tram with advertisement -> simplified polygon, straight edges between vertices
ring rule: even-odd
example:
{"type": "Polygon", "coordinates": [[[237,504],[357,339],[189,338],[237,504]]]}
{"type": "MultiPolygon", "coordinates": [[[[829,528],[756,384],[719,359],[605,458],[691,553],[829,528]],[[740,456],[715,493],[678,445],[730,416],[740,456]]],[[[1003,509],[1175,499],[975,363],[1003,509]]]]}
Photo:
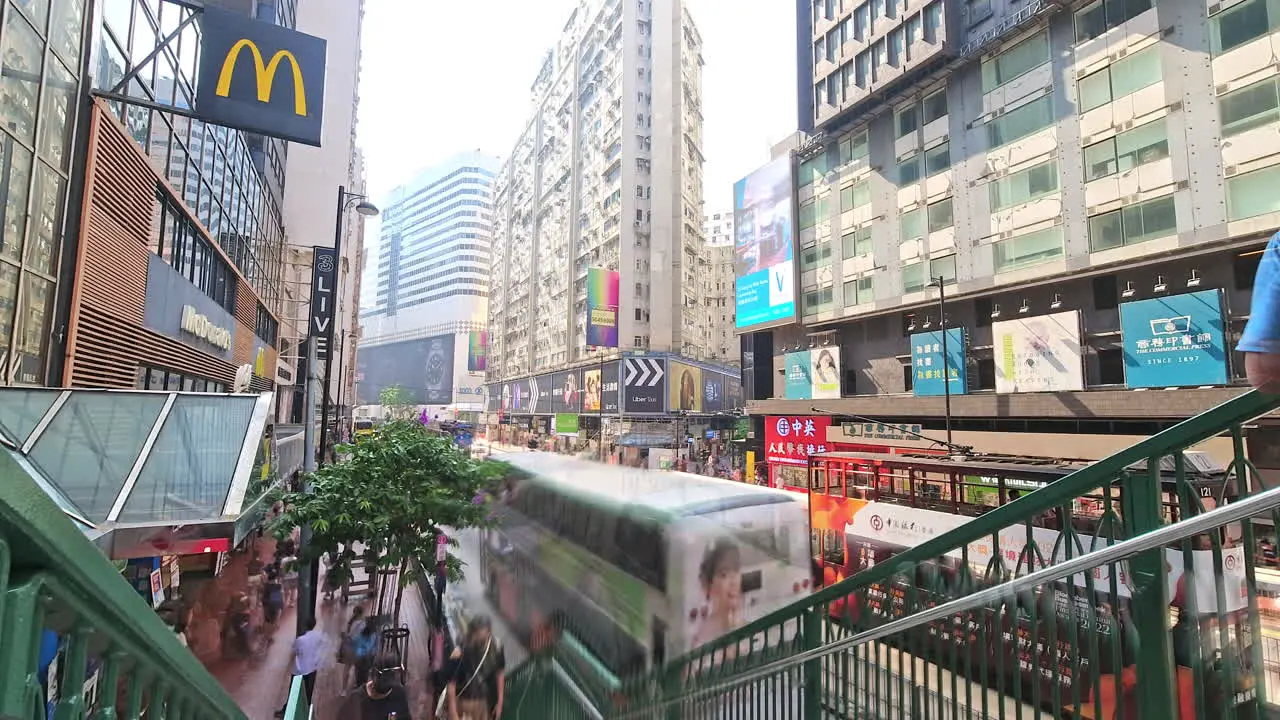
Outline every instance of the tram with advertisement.
{"type": "MultiPolygon", "coordinates": [[[[1135,645],[1128,606],[1132,590],[1121,563],[1119,572],[1097,567],[1090,583],[1083,574],[964,616],[940,620],[901,640],[901,649],[948,666],[981,682],[1021,688],[1022,698],[1038,698],[1053,714],[1075,717],[1105,717],[1138,717],[1131,705],[1135,645]]],[[[828,586],[876,565],[1086,466],[1087,461],[998,456],[961,460],[933,455],[835,452],[810,456],[808,463],[811,556],[815,587],[828,586]]],[[[1123,537],[1123,491],[1118,482],[1025,524],[1020,523],[830,605],[832,621],[853,631],[863,630],[1053,564],[1070,554],[1074,557],[1123,537]]],[[[1195,672],[1204,672],[1206,707],[1218,711],[1257,703],[1254,649],[1261,646],[1256,599],[1249,596],[1241,524],[1166,549],[1179,699],[1183,718],[1196,717],[1195,672]],[[1221,567],[1213,560],[1220,549],[1221,567]]],[[[1187,481],[1180,491],[1172,468],[1161,468],[1162,502],[1167,523],[1234,500],[1235,480],[1202,453],[1188,453],[1187,481]]]]}

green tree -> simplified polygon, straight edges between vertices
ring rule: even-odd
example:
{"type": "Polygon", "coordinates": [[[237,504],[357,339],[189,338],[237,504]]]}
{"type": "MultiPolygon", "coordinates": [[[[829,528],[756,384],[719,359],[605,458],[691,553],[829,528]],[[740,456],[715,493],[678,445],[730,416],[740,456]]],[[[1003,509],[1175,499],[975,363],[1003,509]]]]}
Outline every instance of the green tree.
{"type": "MultiPolygon", "coordinates": [[[[445,530],[488,526],[490,512],[487,497],[507,471],[502,464],[473,459],[467,451],[457,448],[449,438],[434,435],[415,420],[395,419],[376,426],[373,433],[356,444],[338,447],[342,461],[324,466],[310,477],[311,492],[290,493],[283,497],[285,509],[273,528],[280,536],[308,523],[313,531],[310,544],[302,550],[302,559],[315,561],[328,552],[339,559],[329,572],[346,579],[358,545],[363,549],[366,562],[378,569],[398,569],[400,580],[395,594],[394,615],[398,623],[403,590],[422,567],[434,568],[437,536],[445,530]]],[[[448,575],[454,582],[462,577],[462,562],[451,552],[447,560],[448,575]]]]}
{"type": "Polygon", "coordinates": [[[385,412],[385,417],[389,419],[412,419],[415,415],[416,406],[412,394],[400,385],[383,388],[379,394],[379,401],[385,412]]]}

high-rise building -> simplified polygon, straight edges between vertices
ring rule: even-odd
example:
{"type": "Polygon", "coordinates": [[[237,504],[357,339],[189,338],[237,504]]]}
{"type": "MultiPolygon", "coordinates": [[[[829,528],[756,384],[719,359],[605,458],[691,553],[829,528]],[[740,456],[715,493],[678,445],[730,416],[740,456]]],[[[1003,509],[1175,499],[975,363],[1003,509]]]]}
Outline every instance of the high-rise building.
{"type": "MultiPolygon", "coordinates": [[[[1280,31],[1265,0],[1205,5],[1191,0],[930,2],[816,0],[799,4],[800,126],[809,136],[794,156],[795,195],[796,316],[791,324],[759,332],[743,344],[754,414],[809,414],[816,403],[790,382],[793,356],[819,349],[840,349],[841,393],[817,403],[826,412],[917,424],[935,440],[950,426],[957,442],[1007,453],[1009,432],[1019,432],[1019,453],[1093,458],[1238,394],[1244,362],[1233,348],[1249,312],[1254,271],[1266,240],[1280,225],[1280,197],[1272,190],[1280,176],[1280,69],[1267,62],[1280,31]],[[1180,387],[1180,392],[1135,392],[1180,387]]],[[[901,432],[890,444],[919,444],[901,432]]]]}
{"type": "MultiPolygon", "coordinates": [[[[334,368],[328,393],[336,416],[349,418],[354,392],[356,358],[358,351],[358,302],[365,219],[356,209],[359,198],[365,191],[363,159],[356,141],[356,118],[359,96],[360,46],[365,0],[307,0],[297,5],[297,30],[327,39],[323,134],[320,148],[294,144],[289,150],[285,170],[284,218],[289,240],[283,313],[290,319],[282,350],[288,365],[301,369],[300,347],[307,334],[310,310],[313,247],[334,247],[340,187],[343,191],[343,208],[340,225],[341,245],[334,313],[333,344],[328,353],[334,368]]],[[[292,413],[301,412],[301,400],[290,404],[292,413]]],[[[304,384],[294,385],[299,392],[304,384]]]]}
{"type": "Polygon", "coordinates": [[[698,280],[700,285],[697,301],[700,312],[698,326],[705,355],[701,359],[737,367],[740,359],[740,348],[735,329],[734,236],[732,210],[705,214],[703,221],[703,232],[705,239],[699,258],[698,280]]]}
{"type": "Polygon", "coordinates": [[[618,334],[622,348],[672,352],[692,357],[705,356],[705,339],[699,332],[698,259],[702,249],[702,198],[701,39],[682,0],[591,0],[582,2],[571,15],[556,46],[548,52],[532,86],[532,117],[499,173],[495,195],[495,228],[490,305],[490,379],[510,378],[589,361],[586,332],[588,267],[602,267],[620,272],[618,334]]]}

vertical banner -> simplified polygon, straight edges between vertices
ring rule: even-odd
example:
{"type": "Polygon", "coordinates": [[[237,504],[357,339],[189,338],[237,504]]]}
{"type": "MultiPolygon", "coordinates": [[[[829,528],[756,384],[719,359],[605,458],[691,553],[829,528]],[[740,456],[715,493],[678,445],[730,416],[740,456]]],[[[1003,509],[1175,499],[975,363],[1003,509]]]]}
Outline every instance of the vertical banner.
{"type": "Polygon", "coordinates": [[[668,387],[670,392],[668,410],[673,411],[702,412],[702,372],[701,368],[676,362],[670,362],[669,367],[672,380],[668,387]]]}
{"type": "Polygon", "coordinates": [[[915,396],[941,396],[947,394],[967,394],[967,376],[965,338],[964,330],[960,328],[946,329],[946,351],[944,356],[942,330],[913,334],[910,339],[913,370],[912,391],[915,396]]]}
{"type": "Polygon", "coordinates": [[[601,410],[606,413],[618,413],[620,405],[619,361],[610,361],[603,366],[601,377],[601,410]]]}
{"type": "Polygon", "coordinates": [[[1148,388],[1220,385],[1229,383],[1221,291],[1213,289],[1120,304],[1126,383],[1129,388],[1148,388]]]}
{"type": "Polygon", "coordinates": [[[664,403],[667,384],[665,360],[660,359],[638,357],[623,359],[623,374],[624,410],[628,413],[664,413],[664,403]]]}
{"type": "Polygon", "coordinates": [[[421,384],[423,391],[421,396],[425,405],[445,405],[453,403],[454,395],[454,334],[448,334],[429,338],[425,342],[425,359],[421,384]]]}
{"type": "Polygon", "coordinates": [[[602,370],[597,367],[583,371],[583,391],[582,412],[597,412],[601,411],[602,395],[602,370]]]}
{"type": "Polygon", "coordinates": [[[812,394],[811,361],[811,353],[807,350],[785,354],[785,399],[811,399],[812,394]]]}
{"type": "Polygon", "coordinates": [[[619,346],[618,329],[619,291],[620,277],[619,272],[594,267],[588,268],[587,283],[587,346],[615,348],[619,346]]]}
{"type": "Polygon", "coordinates": [[[336,304],[337,259],[335,248],[313,247],[312,271],[308,336],[317,339],[317,358],[319,362],[327,362],[333,334],[335,308],[336,304]]]}
{"type": "Polygon", "coordinates": [[[487,372],[488,343],[488,331],[470,331],[468,342],[468,372],[487,372]]]}
{"type": "Polygon", "coordinates": [[[1074,310],[1052,314],[992,323],[996,371],[996,389],[997,393],[1082,391],[1084,387],[1080,337],[1080,322],[1079,311],[1074,310]]]}
{"type": "Polygon", "coordinates": [[[793,177],[791,156],[787,155],[776,159],[734,185],[735,259],[735,323],[739,330],[757,326],[772,326],[791,321],[796,315],[796,299],[793,232],[793,177]]]}
{"type": "Polygon", "coordinates": [[[812,362],[811,382],[812,380],[811,395],[812,399],[837,399],[841,397],[841,383],[840,346],[828,346],[810,350],[810,358],[812,362]]]}

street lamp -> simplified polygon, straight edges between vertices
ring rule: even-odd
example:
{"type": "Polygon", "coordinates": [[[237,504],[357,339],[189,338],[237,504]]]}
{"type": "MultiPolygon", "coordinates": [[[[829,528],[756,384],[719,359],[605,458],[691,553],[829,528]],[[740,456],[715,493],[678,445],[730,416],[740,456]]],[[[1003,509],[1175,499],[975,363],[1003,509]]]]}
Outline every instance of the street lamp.
{"type": "Polygon", "coordinates": [[[948,333],[947,320],[945,312],[945,279],[940,276],[932,279],[929,284],[936,287],[939,293],[938,304],[942,340],[941,344],[942,348],[943,375],[944,385],[944,407],[946,442],[949,447],[953,447],[951,408],[950,375],[948,343],[948,333]]]}
{"type": "Polygon", "coordinates": [[[354,206],[357,213],[364,217],[371,217],[380,214],[378,208],[368,200],[366,195],[347,192],[344,186],[339,186],[337,197],[334,242],[335,254],[338,264],[335,286],[335,295],[338,300],[335,304],[335,317],[325,334],[326,364],[322,400],[320,442],[318,448],[322,464],[327,461],[329,445],[330,402],[334,360],[333,350],[334,326],[338,320],[336,310],[342,300],[342,274],[341,270],[342,248],[342,225],[345,212],[354,206]]]}

